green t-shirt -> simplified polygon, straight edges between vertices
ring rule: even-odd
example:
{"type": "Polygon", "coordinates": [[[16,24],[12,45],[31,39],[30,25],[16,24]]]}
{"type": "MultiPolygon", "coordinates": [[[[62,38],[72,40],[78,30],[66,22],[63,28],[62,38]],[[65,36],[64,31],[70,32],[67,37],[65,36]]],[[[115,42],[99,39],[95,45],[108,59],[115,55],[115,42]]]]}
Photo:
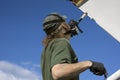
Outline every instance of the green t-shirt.
{"type": "MultiPolygon", "coordinates": [[[[69,63],[67,64],[71,63],[75,63],[78,62],[78,59],[75,54],[67,39],[63,38],[57,38],[53,40],[48,44],[48,45],[43,51],[41,58],[42,73],[43,79],[44,80],[53,80],[51,72],[51,68],[56,64],[69,63]]],[[[79,80],[79,76],[74,77],[76,78],[70,79],[71,80],[79,80]]]]}

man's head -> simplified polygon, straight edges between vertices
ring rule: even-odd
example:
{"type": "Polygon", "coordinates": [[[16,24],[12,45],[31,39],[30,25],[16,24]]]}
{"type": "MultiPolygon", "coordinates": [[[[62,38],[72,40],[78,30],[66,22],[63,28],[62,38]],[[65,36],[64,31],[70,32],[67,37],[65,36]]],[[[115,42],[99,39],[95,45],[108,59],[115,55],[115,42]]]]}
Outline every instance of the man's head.
{"type": "Polygon", "coordinates": [[[43,22],[43,29],[49,37],[49,35],[52,35],[59,32],[62,34],[63,32],[64,36],[66,32],[70,30],[70,26],[66,23],[65,19],[66,18],[57,13],[53,13],[48,15],[47,15],[43,22]]]}

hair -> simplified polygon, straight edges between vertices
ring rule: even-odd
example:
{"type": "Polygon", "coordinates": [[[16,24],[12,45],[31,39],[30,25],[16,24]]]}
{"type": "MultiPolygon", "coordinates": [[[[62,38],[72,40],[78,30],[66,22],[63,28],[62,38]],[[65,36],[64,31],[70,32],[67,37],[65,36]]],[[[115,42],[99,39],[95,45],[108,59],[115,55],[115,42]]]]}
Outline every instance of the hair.
{"type": "Polygon", "coordinates": [[[58,29],[49,34],[47,34],[47,36],[42,40],[42,44],[45,46],[47,46],[51,40],[52,41],[54,39],[58,38],[62,38],[66,36],[62,33],[61,32],[62,28],[60,26],[58,29]]]}

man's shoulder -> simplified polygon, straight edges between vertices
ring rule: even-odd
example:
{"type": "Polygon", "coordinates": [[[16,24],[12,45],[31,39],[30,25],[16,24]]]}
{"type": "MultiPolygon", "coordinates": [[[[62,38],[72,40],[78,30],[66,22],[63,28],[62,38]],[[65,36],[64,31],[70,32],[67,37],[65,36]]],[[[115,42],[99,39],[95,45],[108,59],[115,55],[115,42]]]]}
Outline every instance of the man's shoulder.
{"type": "Polygon", "coordinates": [[[52,40],[49,44],[49,46],[59,46],[57,45],[62,46],[66,46],[70,45],[69,41],[67,39],[63,38],[56,38],[52,40]]]}
{"type": "Polygon", "coordinates": [[[53,39],[50,43],[49,45],[60,45],[58,46],[63,45],[61,46],[65,45],[63,46],[68,45],[69,45],[69,40],[68,40],[64,38],[55,38],[57,39],[53,39]]]}
{"type": "Polygon", "coordinates": [[[54,39],[54,42],[64,42],[69,43],[69,40],[68,40],[64,38],[58,38],[54,39]]]}

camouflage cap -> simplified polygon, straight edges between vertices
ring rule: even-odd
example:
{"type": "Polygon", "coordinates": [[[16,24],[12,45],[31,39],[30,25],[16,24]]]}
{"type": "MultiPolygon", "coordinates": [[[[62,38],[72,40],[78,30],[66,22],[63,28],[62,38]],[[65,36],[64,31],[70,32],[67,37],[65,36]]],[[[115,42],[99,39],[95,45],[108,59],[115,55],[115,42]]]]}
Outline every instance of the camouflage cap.
{"type": "Polygon", "coordinates": [[[47,34],[51,33],[51,32],[56,30],[60,25],[62,22],[65,22],[65,17],[64,17],[57,13],[54,13],[47,15],[43,22],[43,29],[47,34]]]}

